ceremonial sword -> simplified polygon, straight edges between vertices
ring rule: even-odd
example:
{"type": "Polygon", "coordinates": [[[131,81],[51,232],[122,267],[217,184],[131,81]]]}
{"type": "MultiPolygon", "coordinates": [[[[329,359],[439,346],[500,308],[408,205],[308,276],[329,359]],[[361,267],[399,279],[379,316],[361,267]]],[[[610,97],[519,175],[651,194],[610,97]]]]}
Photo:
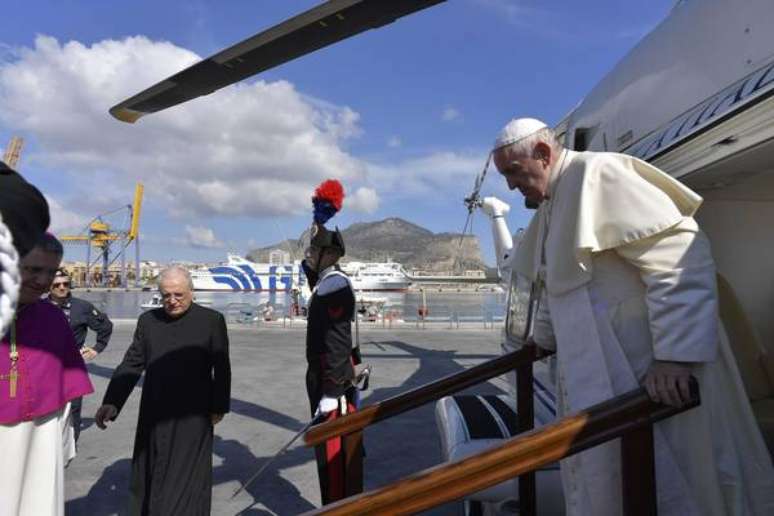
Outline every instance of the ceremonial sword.
{"type": "Polygon", "coordinates": [[[245,489],[282,454],[302,435],[320,419],[317,416],[310,421],[297,433],[270,459],[232,494],[232,499],[238,495],[241,491],[245,489]]]}
{"type": "MultiPolygon", "coordinates": [[[[245,489],[257,478],[302,435],[312,426],[321,420],[321,416],[317,416],[310,421],[287,442],[274,456],[265,463],[245,482],[232,494],[231,499],[232,499],[245,489]]],[[[366,390],[368,387],[368,383],[372,367],[368,364],[357,376],[353,381],[355,388],[361,381],[365,384],[361,390],[366,390]]]]}

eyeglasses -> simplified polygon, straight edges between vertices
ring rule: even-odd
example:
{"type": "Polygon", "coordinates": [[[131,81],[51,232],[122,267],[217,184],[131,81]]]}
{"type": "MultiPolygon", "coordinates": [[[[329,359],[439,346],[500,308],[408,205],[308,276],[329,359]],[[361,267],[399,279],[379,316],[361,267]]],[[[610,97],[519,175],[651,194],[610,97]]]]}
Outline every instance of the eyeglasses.
{"type": "Polygon", "coordinates": [[[183,299],[186,295],[186,293],[175,293],[163,292],[162,291],[161,296],[164,301],[168,301],[173,299],[177,301],[179,301],[183,299]]]}
{"type": "Polygon", "coordinates": [[[52,286],[54,288],[70,288],[71,283],[69,282],[56,282],[58,283],[53,283],[52,286]]]}

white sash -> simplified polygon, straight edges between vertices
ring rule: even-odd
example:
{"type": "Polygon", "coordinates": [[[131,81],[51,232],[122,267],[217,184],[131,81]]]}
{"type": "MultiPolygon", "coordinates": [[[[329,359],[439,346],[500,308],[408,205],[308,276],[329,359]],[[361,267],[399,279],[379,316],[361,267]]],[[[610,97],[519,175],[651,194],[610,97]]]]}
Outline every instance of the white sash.
{"type": "Polygon", "coordinates": [[[339,270],[334,269],[324,275],[316,284],[312,291],[311,297],[315,296],[319,287],[325,279],[331,276],[335,275],[344,278],[348,285],[353,297],[353,303],[355,307],[354,313],[356,314],[357,304],[355,290],[351,281],[348,275],[343,272],[339,270]]]}

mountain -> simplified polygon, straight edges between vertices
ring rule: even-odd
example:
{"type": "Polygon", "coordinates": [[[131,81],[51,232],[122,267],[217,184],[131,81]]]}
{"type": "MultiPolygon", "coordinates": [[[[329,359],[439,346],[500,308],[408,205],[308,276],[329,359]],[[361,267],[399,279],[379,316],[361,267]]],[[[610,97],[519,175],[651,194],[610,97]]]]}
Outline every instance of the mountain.
{"type": "MultiPolygon", "coordinates": [[[[364,223],[355,223],[341,231],[347,250],[345,261],[383,261],[392,260],[400,263],[409,268],[436,272],[458,270],[487,269],[481,258],[478,239],[474,236],[451,233],[436,233],[400,218],[388,218],[381,221],[364,223]]],[[[270,251],[278,249],[292,253],[296,259],[303,257],[303,244],[308,241],[308,229],[297,239],[292,239],[269,246],[249,251],[247,259],[258,262],[268,262],[270,251]]]]}

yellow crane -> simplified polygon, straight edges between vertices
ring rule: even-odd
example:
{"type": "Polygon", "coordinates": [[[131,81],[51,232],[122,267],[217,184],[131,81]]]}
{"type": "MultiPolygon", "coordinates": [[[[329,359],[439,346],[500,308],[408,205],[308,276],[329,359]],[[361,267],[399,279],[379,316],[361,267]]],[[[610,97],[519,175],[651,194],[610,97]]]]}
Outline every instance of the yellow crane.
{"type": "Polygon", "coordinates": [[[91,270],[98,262],[102,261],[101,282],[102,286],[109,286],[109,268],[116,260],[121,259],[121,287],[127,287],[126,253],[130,245],[134,242],[135,252],[135,286],[140,286],[140,269],[139,224],[144,186],[140,183],[136,184],[133,203],[112,211],[96,216],[89,224],[81,235],[63,235],[59,237],[64,244],[87,244],[86,273],[85,283],[87,287],[92,286],[92,275],[91,270]],[[108,221],[107,217],[126,210],[128,217],[128,227],[114,231],[108,221]],[[92,262],[91,253],[92,247],[97,250],[97,255],[92,262]]]}
{"type": "Polygon", "coordinates": [[[11,168],[16,169],[20,157],[24,142],[23,138],[14,135],[11,139],[3,155],[3,161],[11,168]]]}

